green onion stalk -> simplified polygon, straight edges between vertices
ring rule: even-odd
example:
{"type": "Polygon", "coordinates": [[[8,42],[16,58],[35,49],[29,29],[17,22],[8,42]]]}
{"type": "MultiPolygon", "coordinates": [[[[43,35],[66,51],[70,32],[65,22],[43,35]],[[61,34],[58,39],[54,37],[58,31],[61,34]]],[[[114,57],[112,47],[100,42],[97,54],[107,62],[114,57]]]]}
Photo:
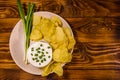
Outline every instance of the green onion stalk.
{"type": "Polygon", "coordinates": [[[22,5],[20,0],[17,0],[19,12],[20,13],[20,17],[21,17],[24,28],[24,32],[25,36],[24,34],[25,40],[25,44],[24,48],[25,46],[24,50],[25,48],[24,53],[24,60],[26,64],[28,63],[27,58],[27,50],[29,46],[30,42],[30,35],[32,27],[33,16],[34,10],[34,4],[32,3],[33,4],[29,3],[28,2],[28,7],[26,19],[22,8],[22,5]]]}

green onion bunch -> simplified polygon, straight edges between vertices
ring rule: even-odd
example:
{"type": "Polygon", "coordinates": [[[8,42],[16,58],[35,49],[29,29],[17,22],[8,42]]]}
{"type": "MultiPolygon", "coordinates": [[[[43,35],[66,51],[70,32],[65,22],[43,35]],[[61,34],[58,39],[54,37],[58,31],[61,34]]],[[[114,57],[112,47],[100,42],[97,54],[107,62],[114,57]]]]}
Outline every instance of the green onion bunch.
{"type": "Polygon", "coordinates": [[[20,17],[21,17],[24,28],[24,32],[25,36],[24,34],[25,38],[25,45],[24,56],[24,60],[26,64],[27,62],[27,50],[29,46],[30,42],[30,35],[32,27],[32,23],[34,10],[34,3],[30,4],[32,3],[28,3],[28,5],[27,16],[25,17],[22,7],[21,1],[19,0],[17,0],[19,12],[20,13],[20,17]]]}

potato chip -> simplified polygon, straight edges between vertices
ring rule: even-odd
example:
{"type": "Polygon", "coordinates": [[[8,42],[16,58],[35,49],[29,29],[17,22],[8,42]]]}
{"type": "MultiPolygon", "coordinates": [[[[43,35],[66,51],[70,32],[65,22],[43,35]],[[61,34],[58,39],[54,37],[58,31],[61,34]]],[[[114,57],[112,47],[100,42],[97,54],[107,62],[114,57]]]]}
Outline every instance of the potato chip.
{"type": "Polygon", "coordinates": [[[75,41],[73,37],[69,37],[69,40],[68,49],[72,49],[74,46],[76,42],[75,41]]]}
{"type": "Polygon", "coordinates": [[[61,65],[61,63],[58,63],[53,61],[51,62],[46,66],[42,68],[42,76],[46,76],[50,74],[52,72],[56,73],[57,74],[59,75],[57,76],[62,76],[63,74],[63,69],[61,65]]]}
{"type": "Polygon", "coordinates": [[[40,27],[40,30],[43,35],[44,40],[48,41],[46,42],[51,42],[51,36],[54,34],[56,26],[54,26],[56,25],[52,23],[50,19],[44,18],[42,18],[40,24],[39,23],[40,27]]]}
{"type": "Polygon", "coordinates": [[[42,24],[40,26],[42,34],[45,36],[49,36],[48,37],[52,35],[53,35],[54,31],[55,33],[55,27],[56,27],[49,19],[43,18],[45,19],[42,19],[40,24],[42,24]]]}
{"type": "Polygon", "coordinates": [[[40,21],[42,17],[37,15],[33,16],[33,26],[35,26],[39,25],[40,21]]]}
{"type": "Polygon", "coordinates": [[[34,41],[38,41],[38,40],[42,39],[42,35],[40,31],[41,30],[39,30],[36,28],[34,28],[31,33],[30,38],[30,39],[34,41]]]}
{"type": "Polygon", "coordinates": [[[62,22],[61,21],[58,17],[54,16],[51,18],[51,21],[57,26],[62,26],[62,22]]]}
{"type": "Polygon", "coordinates": [[[56,73],[58,76],[62,76],[63,74],[63,69],[61,65],[61,63],[54,63],[54,66],[52,72],[56,73]]]}
{"type": "Polygon", "coordinates": [[[57,62],[60,62],[65,63],[66,62],[70,62],[72,58],[72,54],[68,53],[68,52],[67,48],[64,47],[60,49],[55,49],[53,53],[53,60],[57,62]]]}
{"type": "Polygon", "coordinates": [[[64,42],[62,41],[66,40],[66,36],[62,28],[60,27],[56,27],[56,41],[59,42],[64,42]]]}
{"type": "Polygon", "coordinates": [[[50,44],[55,51],[56,47],[57,49],[59,45],[56,43],[53,42],[51,43],[50,44]]]}
{"type": "Polygon", "coordinates": [[[55,62],[53,61],[51,62],[46,66],[42,68],[42,76],[46,76],[50,74],[52,71],[54,67],[53,63],[55,62]]]}
{"type": "MultiPolygon", "coordinates": [[[[48,40],[51,40],[49,41],[51,45],[53,48],[54,49],[58,48],[59,47],[64,47],[62,46],[67,47],[68,45],[68,40],[62,28],[58,26],[57,25],[55,32],[48,40]]],[[[46,40],[46,39],[45,38],[45,40],[46,40]]]]}
{"type": "Polygon", "coordinates": [[[64,44],[66,48],[68,45],[68,40],[62,28],[60,27],[56,27],[55,40],[51,42],[56,42],[56,43],[58,46],[59,47],[63,45],[64,44]]]}
{"type": "Polygon", "coordinates": [[[76,42],[75,42],[74,38],[73,38],[69,28],[65,27],[63,27],[64,31],[65,32],[67,36],[69,41],[68,48],[68,49],[72,49],[74,46],[76,42]]]}

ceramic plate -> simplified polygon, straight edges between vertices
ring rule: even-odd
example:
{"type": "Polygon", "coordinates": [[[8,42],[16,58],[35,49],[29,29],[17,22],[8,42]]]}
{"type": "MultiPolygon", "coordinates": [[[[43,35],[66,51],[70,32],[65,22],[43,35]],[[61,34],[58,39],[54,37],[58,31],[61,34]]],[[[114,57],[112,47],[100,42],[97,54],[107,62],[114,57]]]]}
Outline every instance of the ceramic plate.
{"type": "MultiPolygon", "coordinates": [[[[38,68],[31,65],[32,64],[26,64],[28,65],[25,64],[23,59],[24,57],[24,32],[23,27],[21,19],[15,26],[13,30],[12,31],[10,38],[10,42],[9,40],[10,44],[9,42],[10,48],[10,52],[13,59],[18,66],[23,70],[29,73],[36,75],[41,75],[42,70],[38,68]]],[[[72,31],[68,23],[61,17],[60,16],[53,13],[44,11],[39,11],[41,12],[36,12],[33,14],[38,15],[48,18],[52,18],[50,17],[55,16],[60,17],[58,18],[62,21],[63,25],[64,26],[69,27],[71,31],[73,37],[73,35],[72,31]]]]}

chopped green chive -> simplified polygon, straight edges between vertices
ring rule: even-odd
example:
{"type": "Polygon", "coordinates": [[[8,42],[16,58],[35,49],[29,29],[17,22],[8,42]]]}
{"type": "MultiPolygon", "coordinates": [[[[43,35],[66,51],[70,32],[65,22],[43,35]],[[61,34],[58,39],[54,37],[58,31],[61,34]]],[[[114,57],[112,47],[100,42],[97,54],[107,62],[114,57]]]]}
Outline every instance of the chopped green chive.
{"type": "Polygon", "coordinates": [[[36,49],[40,50],[40,46],[39,48],[36,49]]]}
{"type": "Polygon", "coordinates": [[[37,53],[40,53],[40,51],[37,51],[37,53]]]}
{"type": "Polygon", "coordinates": [[[41,47],[44,45],[40,44],[41,47]]]}
{"type": "Polygon", "coordinates": [[[40,47],[36,49],[36,51],[40,50],[40,47]]]}
{"type": "Polygon", "coordinates": [[[44,49],[41,50],[44,51],[44,49]]]}
{"type": "Polygon", "coordinates": [[[45,53],[48,54],[48,52],[45,53]]]}
{"type": "Polygon", "coordinates": [[[33,56],[32,52],[31,55],[32,56],[33,56]]]}
{"type": "Polygon", "coordinates": [[[35,54],[35,56],[38,56],[38,54],[35,54]]]}
{"type": "Polygon", "coordinates": [[[36,58],[32,58],[33,62],[35,59],[36,58]]]}
{"type": "Polygon", "coordinates": [[[39,60],[36,60],[36,62],[39,62],[39,60]]]}
{"type": "Polygon", "coordinates": [[[36,60],[37,60],[37,58],[33,58],[36,60]]]}
{"type": "Polygon", "coordinates": [[[46,61],[46,58],[44,58],[44,61],[46,61]]]}
{"type": "Polygon", "coordinates": [[[44,54],[44,52],[41,53],[44,54]]]}
{"type": "Polygon", "coordinates": [[[43,56],[39,56],[40,60],[42,57],[43,56]]]}
{"type": "Polygon", "coordinates": [[[41,56],[44,57],[44,55],[41,56]]]}
{"type": "Polygon", "coordinates": [[[47,49],[48,47],[48,49],[52,47],[48,46],[47,49]]]}
{"type": "Polygon", "coordinates": [[[32,48],[31,51],[34,51],[34,48],[32,48]]]}
{"type": "Polygon", "coordinates": [[[41,60],[41,63],[43,63],[43,60],[41,60]]]}
{"type": "Polygon", "coordinates": [[[50,56],[47,57],[50,58],[50,56]]]}

